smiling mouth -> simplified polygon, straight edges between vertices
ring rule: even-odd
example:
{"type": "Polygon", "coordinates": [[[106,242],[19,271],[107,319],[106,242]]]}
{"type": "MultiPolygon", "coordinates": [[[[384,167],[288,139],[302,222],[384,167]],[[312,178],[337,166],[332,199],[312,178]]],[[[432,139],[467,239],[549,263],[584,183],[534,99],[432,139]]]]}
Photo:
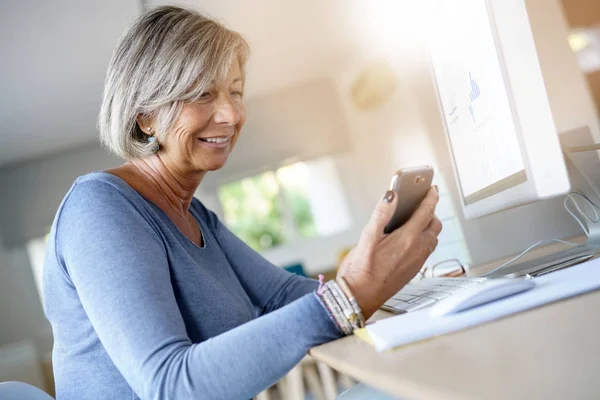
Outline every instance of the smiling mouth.
{"type": "Polygon", "coordinates": [[[228,142],[231,136],[226,136],[228,137],[224,137],[204,138],[200,138],[199,140],[207,143],[222,144],[228,142]]]}

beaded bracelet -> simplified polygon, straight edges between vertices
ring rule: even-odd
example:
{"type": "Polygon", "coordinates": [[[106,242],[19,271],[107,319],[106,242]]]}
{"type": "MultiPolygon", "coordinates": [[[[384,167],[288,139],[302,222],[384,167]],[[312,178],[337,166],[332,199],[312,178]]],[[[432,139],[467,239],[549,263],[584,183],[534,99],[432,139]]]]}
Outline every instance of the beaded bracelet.
{"type": "Polygon", "coordinates": [[[326,285],[322,293],[322,297],[325,302],[332,313],[332,315],[338,324],[341,328],[344,334],[348,335],[352,334],[353,330],[352,326],[349,322],[345,317],[343,312],[332,293],[331,293],[329,289],[326,285]]]}
{"type": "Polygon", "coordinates": [[[338,284],[333,280],[326,283],[326,285],[334,296],[336,300],[342,309],[346,318],[350,319],[354,313],[352,306],[346,297],[345,293],[341,290],[338,284]]]}
{"type": "Polygon", "coordinates": [[[329,289],[324,283],[324,279],[323,275],[319,275],[320,284],[318,289],[317,294],[326,308],[332,318],[335,322],[338,327],[344,334],[348,335],[352,333],[352,328],[351,326],[345,317],[338,304],[329,290],[329,289]]]}
{"type": "Polygon", "coordinates": [[[326,285],[330,291],[334,296],[339,305],[342,309],[344,316],[350,324],[354,330],[359,328],[359,326],[356,322],[357,320],[357,316],[355,311],[353,307],[347,298],[345,293],[341,289],[337,282],[333,281],[329,281],[326,285]]]}
{"type": "Polygon", "coordinates": [[[366,323],[365,318],[359,305],[356,299],[352,293],[344,278],[340,276],[336,280],[352,306],[354,310],[358,320],[357,322],[360,328],[364,328],[366,323]]]}
{"type": "Polygon", "coordinates": [[[352,334],[353,330],[364,327],[365,323],[362,311],[348,287],[345,281],[340,282],[332,281],[325,283],[323,275],[319,275],[320,284],[318,289],[317,294],[334,320],[339,329],[347,335],[352,334]]]}

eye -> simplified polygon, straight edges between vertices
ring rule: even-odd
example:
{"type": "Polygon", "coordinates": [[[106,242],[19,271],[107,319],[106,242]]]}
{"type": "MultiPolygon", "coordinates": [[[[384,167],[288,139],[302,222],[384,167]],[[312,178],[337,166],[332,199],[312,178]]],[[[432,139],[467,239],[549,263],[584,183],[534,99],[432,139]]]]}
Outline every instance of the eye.
{"type": "Polygon", "coordinates": [[[209,91],[205,92],[203,92],[200,97],[202,99],[207,99],[211,97],[211,92],[209,91]]]}
{"type": "Polygon", "coordinates": [[[243,92],[241,91],[235,91],[231,93],[233,94],[231,95],[238,97],[243,97],[243,92]]]}

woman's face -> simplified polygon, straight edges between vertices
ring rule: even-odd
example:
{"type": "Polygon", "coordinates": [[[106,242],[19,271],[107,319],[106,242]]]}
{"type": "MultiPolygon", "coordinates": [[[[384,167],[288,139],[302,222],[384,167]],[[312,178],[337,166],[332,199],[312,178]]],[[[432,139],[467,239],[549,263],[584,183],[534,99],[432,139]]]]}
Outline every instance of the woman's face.
{"type": "Polygon", "coordinates": [[[166,136],[161,142],[161,156],[165,156],[183,170],[205,171],[212,171],[222,168],[235,145],[246,117],[246,111],[243,99],[243,87],[242,76],[239,66],[236,62],[227,77],[221,82],[214,82],[203,94],[199,101],[185,104],[180,115],[166,136]]]}

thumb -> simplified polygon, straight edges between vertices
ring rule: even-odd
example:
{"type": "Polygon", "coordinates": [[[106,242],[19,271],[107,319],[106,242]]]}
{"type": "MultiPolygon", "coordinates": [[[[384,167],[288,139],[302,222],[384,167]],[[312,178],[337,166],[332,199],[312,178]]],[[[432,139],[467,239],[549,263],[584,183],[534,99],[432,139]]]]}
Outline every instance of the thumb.
{"type": "Polygon", "coordinates": [[[381,240],[385,236],[384,229],[392,217],[396,208],[397,202],[397,196],[394,191],[388,190],[383,197],[377,204],[370,218],[361,235],[361,241],[365,244],[375,244],[381,240]]]}

